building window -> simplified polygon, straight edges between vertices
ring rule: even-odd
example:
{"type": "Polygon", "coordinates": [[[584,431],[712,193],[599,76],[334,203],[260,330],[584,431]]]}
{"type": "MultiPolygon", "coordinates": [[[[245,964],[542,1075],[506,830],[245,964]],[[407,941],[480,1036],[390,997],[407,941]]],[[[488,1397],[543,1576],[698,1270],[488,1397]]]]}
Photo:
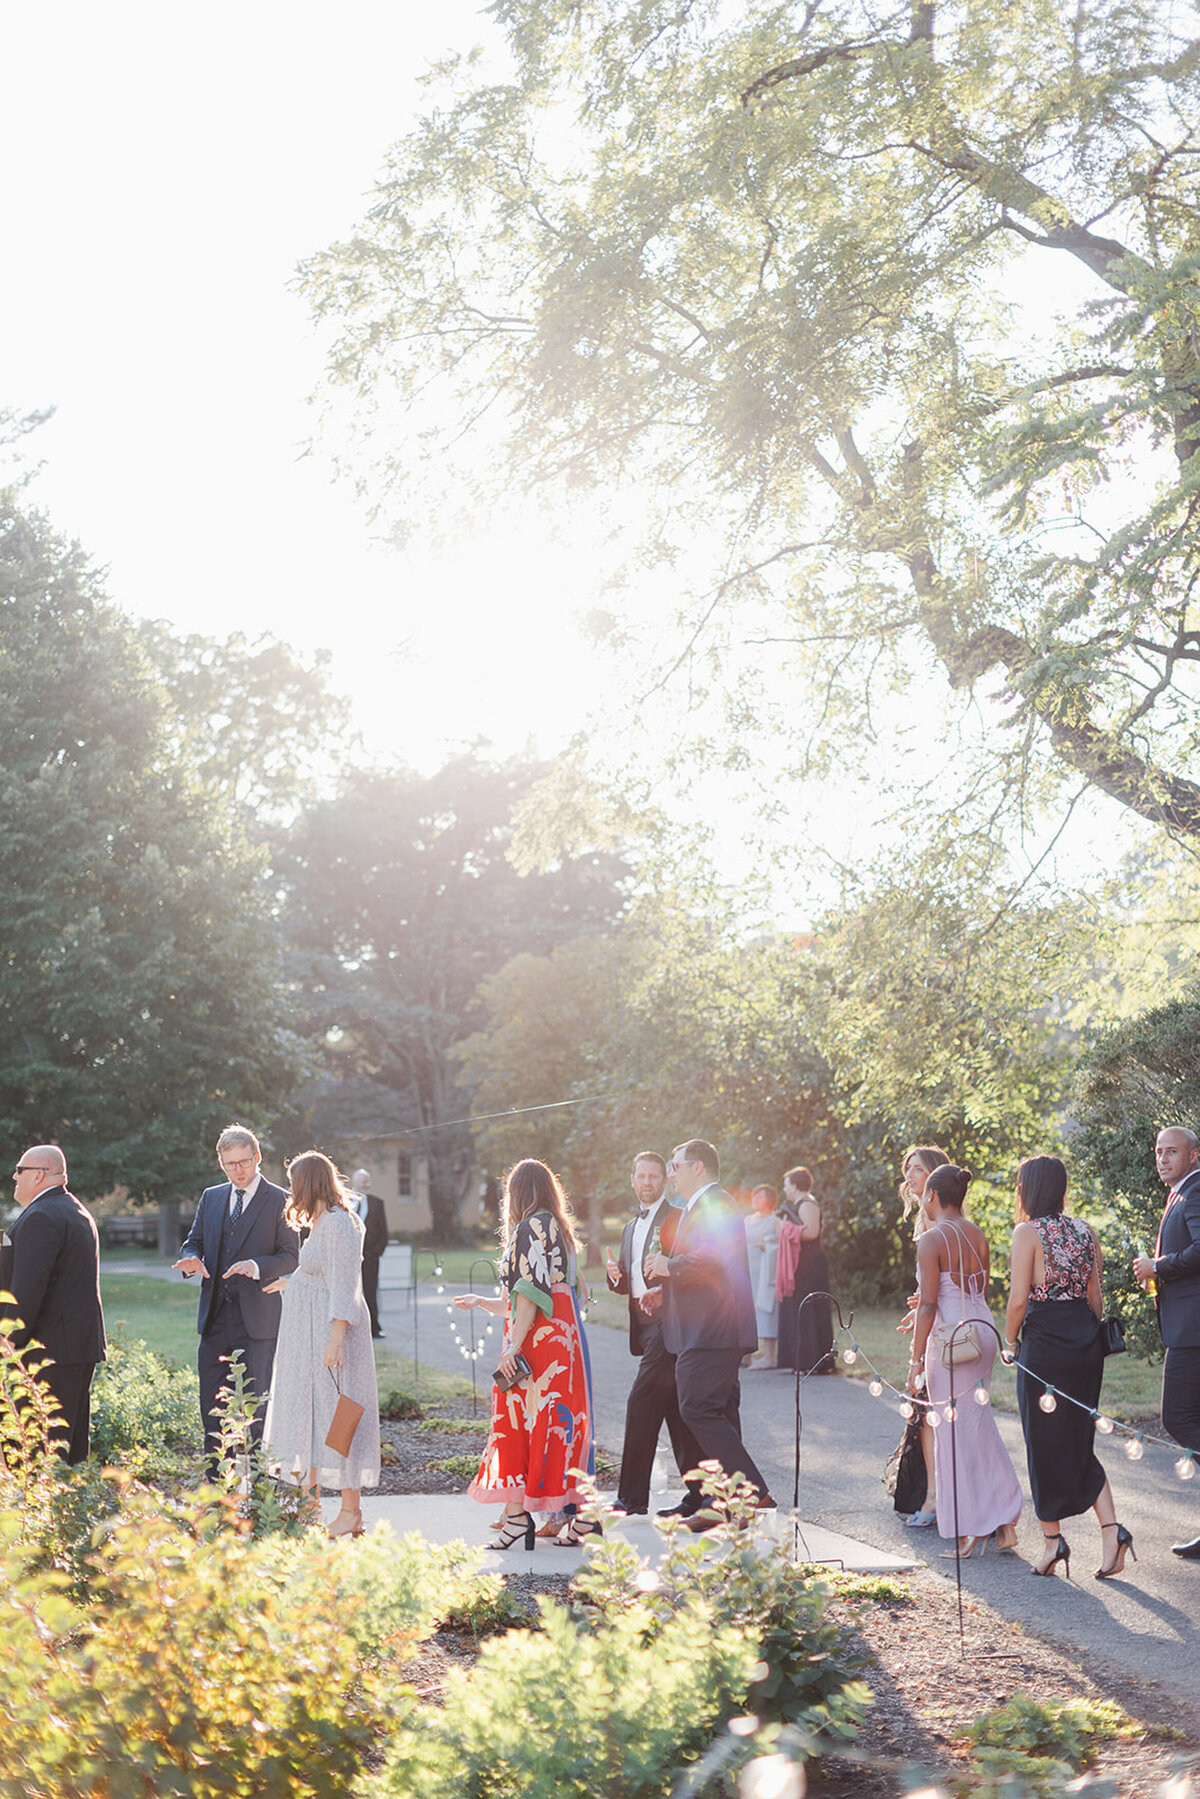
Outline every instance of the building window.
{"type": "Polygon", "coordinates": [[[413,1190],[412,1156],[406,1152],[400,1151],[398,1157],[398,1169],[397,1192],[399,1198],[411,1198],[413,1190]]]}

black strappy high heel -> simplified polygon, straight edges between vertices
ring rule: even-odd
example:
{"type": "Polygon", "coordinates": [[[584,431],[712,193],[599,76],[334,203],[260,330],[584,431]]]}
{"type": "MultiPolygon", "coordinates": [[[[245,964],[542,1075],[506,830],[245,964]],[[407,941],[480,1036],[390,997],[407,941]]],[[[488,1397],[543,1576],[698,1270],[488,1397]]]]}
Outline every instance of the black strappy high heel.
{"type": "Polygon", "coordinates": [[[1047,1544],[1054,1540],[1058,1543],[1054,1556],[1045,1568],[1034,1566],[1029,1570],[1033,1575],[1049,1576],[1056,1573],[1058,1563],[1063,1562],[1065,1578],[1070,1579],[1069,1569],[1070,1549],[1061,1533],[1052,1536],[1043,1532],[1044,1540],[1047,1544]]]}
{"type": "Polygon", "coordinates": [[[505,1522],[497,1535],[489,1545],[492,1549],[505,1550],[511,1547],[523,1537],[525,1549],[531,1553],[535,1546],[535,1522],[529,1511],[523,1511],[506,1518],[505,1522]]]}
{"type": "MultiPolygon", "coordinates": [[[[1138,1559],[1134,1550],[1132,1534],[1121,1523],[1116,1523],[1117,1537],[1117,1544],[1111,1563],[1098,1569],[1095,1574],[1095,1579],[1106,1579],[1119,1576],[1123,1571],[1127,1555],[1132,1555],[1134,1562],[1138,1559]]],[[[1101,1526],[1102,1530],[1112,1526],[1101,1526]]]]}
{"type": "Polygon", "coordinates": [[[554,1540],[556,1547],[577,1547],[586,1539],[594,1535],[602,1535],[601,1527],[598,1521],[586,1522],[574,1515],[554,1540]]]}

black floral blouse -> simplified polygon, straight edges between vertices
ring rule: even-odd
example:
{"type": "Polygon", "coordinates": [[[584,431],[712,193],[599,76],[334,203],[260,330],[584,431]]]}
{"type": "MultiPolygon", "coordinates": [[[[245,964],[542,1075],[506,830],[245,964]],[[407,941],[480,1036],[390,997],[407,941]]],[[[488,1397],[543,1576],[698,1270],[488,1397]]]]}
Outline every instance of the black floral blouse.
{"type": "Polygon", "coordinates": [[[574,1270],[574,1256],[557,1220],[551,1212],[537,1212],[518,1224],[501,1262],[500,1279],[511,1300],[520,1292],[549,1319],[553,1313],[552,1289],[571,1280],[574,1270]]]}

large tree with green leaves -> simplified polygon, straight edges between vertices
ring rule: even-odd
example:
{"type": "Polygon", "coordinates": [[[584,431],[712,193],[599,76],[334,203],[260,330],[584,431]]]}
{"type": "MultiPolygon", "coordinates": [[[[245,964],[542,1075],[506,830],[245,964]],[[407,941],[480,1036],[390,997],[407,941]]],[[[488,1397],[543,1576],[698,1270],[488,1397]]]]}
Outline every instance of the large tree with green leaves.
{"type": "Polygon", "coordinates": [[[0,1122],[14,1154],[30,1141],[61,1141],[79,1191],[93,1197],[122,1184],[137,1198],[192,1192],[211,1168],[216,1131],[234,1116],[262,1117],[280,1106],[302,1066],[298,1041],[289,1028],[264,859],[249,847],[221,794],[206,787],[179,753],[180,732],[169,695],[147,663],[136,627],[110,603],[81,550],[55,536],[42,516],[21,510],[10,492],[0,494],[0,909],[3,979],[0,995],[0,1122]]]}
{"type": "Polygon", "coordinates": [[[985,700],[975,757],[960,750],[941,800],[993,817],[996,785],[1023,811],[1066,783],[1094,786],[1137,814],[1191,837],[1200,835],[1194,707],[1200,415],[1200,48],[1195,9],[1135,0],[867,4],[836,0],[499,0],[490,10],[505,37],[500,78],[466,55],[438,70],[427,116],[392,151],[361,229],[306,265],[302,280],[316,312],[335,326],[330,375],[358,398],[365,485],[392,516],[419,517],[451,481],[591,485],[638,493],[659,553],[709,548],[711,569],[677,649],[702,681],[704,648],[747,635],[794,659],[815,694],[801,764],[809,772],[875,742],[873,699],[938,667],[952,725],[985,700]]]}
{"type": "Polygon", "coordinates": [[[395,1131],[413,1131],[429,1157],[434,1227],[444,1240],[459,1234],[459,1210],[471,1172],[470,1093],[451,1051],[481,1021],[478,984],[521,951],[547,951],[580,933],[607,927],[623,908],[626,870],[617,855],[599,852],[564,858],[545,873],[519,875],[510,858],[514,809],[527,794],[540,769],[522,758],[495,766],[468,752],[428,778],[410,770],[351,772],[334,797],[311,805],[299,817],[276,858],[305,1033],[324,1045],[329,1070],[372,1079],[395,1093],[395,1131]]]}

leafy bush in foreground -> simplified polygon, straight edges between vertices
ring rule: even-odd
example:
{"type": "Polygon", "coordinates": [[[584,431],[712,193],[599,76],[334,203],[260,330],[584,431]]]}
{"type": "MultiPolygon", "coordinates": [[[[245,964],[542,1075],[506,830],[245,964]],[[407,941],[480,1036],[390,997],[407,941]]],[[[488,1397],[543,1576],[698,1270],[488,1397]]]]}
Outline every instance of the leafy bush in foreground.
{"type": "Polygon", "coordinates": [[[202,1445],[197,1376],[194,1369],[173,1367],[139,1340],[127,1340],[119,1331],[108,1345],[108,1360],[98,1369],[92,1391],[91,1451],[102,1461],[113,1462],[133,1452],[143,1451],[147,1467],[159,1466],[164,1452],[198,1452],[202,1445]]]}

